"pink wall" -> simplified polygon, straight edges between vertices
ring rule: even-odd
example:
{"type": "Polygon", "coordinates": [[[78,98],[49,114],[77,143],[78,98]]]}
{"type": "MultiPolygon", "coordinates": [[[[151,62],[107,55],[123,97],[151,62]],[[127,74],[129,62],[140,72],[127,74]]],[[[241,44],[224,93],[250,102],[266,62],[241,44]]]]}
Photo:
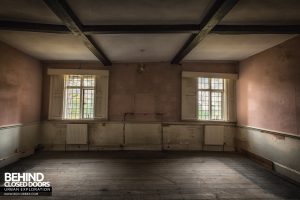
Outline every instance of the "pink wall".
{"type": "Polygon", "coordinates": [[[40,121],[41,93],[42,70],[40,62],[9,46],[1,42],[0,43],[0,126],[21,123],[25,123],[40,121]]]}
{"type": "Polygon", "coordinates": [[[297,37],[286,42],[247,59],[241,62],[239,68],[239,77],[237,89],[237,99],[238,105],[237,109],[238,113],[238,124],[279,131],[300,135],[300,37],[297,37]]]}
{"type": "MultiPolygon", "coordinates": [[[[237,66],[233,63],[186,63],[182,65],[172,65],[168,63],[145,63],[145,73],[137,73],[137,64],[116,64],[106,69],[110,69],[109,94],[109,120],[114,121],[122,121],[124,112],[147,113],[164,113],[164,121],[180,121],[181,103],[181,70],[227,73],[237,73],[237,66]]],[[[48,112],[49,84],[49,76],[46,75],[46,68],[78,68],[101,69],[105,69],[101,65],[88,63],[83,64],[73,63],[49,63],[44,65],[44,89],[43,94],[44,98],[43,103],[43,118],[47,119],[48,112]]],[[[162,118],[154,115],[144,115],[140,114],[133,117],[129,116],[128,120],[149,121],[158,121],[162,118]]]]}

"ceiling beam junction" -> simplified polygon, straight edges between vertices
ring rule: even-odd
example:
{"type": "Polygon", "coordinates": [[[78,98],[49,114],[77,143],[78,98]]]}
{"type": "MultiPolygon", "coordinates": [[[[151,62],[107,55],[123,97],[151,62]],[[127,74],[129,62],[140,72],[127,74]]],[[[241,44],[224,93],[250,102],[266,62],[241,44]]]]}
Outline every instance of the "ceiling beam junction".
{"type": "Polygon", "coordinates": [[[65,0],[44,0],[44,1],[47,5],[62,21],[71,32],[72,33],[80,38],[84,43],[87,48],[104,64],[102,65],[108,66],[112,64],[110,60],[109,59],[100,48],[96,43],[91,36],[85,34],[82,30],[83,26],[78,18],[72,10],[65,0]]]}
{"type": "Polygon", "coordinates": [[[200,30],[198,33],[193,33],[178,52],[172,60],[171,63],[174,64],[179,64],[185,56],[197,46],[213,29],[223,18],[236,4],[239,0],[216,0],[202,21],[200,30]]]}

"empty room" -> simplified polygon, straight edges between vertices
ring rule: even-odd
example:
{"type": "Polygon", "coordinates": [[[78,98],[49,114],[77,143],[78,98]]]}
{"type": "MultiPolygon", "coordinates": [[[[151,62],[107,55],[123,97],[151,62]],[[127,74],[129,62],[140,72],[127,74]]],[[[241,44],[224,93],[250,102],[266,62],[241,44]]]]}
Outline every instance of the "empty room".
{"type": "Polygon", "coordinates": [[[300,0],[295,0],[0,0],[0,199],[43,199],[126,200],[261,199],[300,199],[300,34],[300,0]]]}

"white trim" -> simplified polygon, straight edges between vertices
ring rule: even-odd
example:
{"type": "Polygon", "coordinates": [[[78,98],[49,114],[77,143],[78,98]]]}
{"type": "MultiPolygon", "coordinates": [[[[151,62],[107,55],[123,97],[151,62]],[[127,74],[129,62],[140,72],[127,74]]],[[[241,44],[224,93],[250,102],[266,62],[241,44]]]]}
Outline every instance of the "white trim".
{"type": "Polygon", "coordinates": [[[228,73],[218,73],[202,72],[195,72],[187,71],[183,71],[182,73],[182,77],[194,78],[199,77],[211,78],[215,78],[232,79],[237,80],[238,78],[238,74],[228,73]]]}
{"type": "Polygon", "coordinates": [[[288,167],[284,165],[280,164],[276,162],[272,162],[274,163],[274,171],[280,175],[284,177],[286,177],[289,179],[287,180],[296,181],[293,183],[299,184],[300,182],[300,172],[294,169],[288,167]]]}
{"type": "Polygon", "coordinates": [[[300,139],[300,135],[298,135],[286,132],[272,130],[268,129],[260,128],[252,126],[245,125],[239,124],[237,124],[237,128],[253,129],[256,130],[266,133],[273,134],[281,135],[289,137],[291,137],[295,138],[300,139]]]}
{"type": "Polygon", "coordinates": [[[34,121],[36,122],[21,123],[14,124],[2,125],[0,126],[0,130],[5,129],[13,128],[17,127],[32,126],[36,125],[40,125],[41,121],[34,121]]]}
{"type": "Polygon", "coordinates": [[[57,69],[49,68],[47,72],[48,75],[62,75],[66,74],[71,75],[107,75],[109,74],[109,70],[94,70],[78,69],[57,69]]]}
{"type": "Polygon", "coordinates": [[[50,76],[50,85],[49,89],[50,87],[49,95],[49,99],[48,114],[48,119],[52,119],[52,108],[53,94],[53,90],[52,92],[53,88],[53,78],[54,77],[50,76]]]}
{"type": "MultiPolygon", "coordinates": [[[[64,91],[64,76],[61,74],[57,74],[59,75],[54,75],[50,76],[50,91],[49,102],[48,115],[48,119],[59,119],[61,120],[63,116],[62,115],[63,115],[64,91]],[[62,84],[61,89],[62,94],[60,95],[57,95],[56,91],[55,93],[56,97],[59,96],[61,98],[62,104],[60,109],[61,115],[60,117],[59,117],[54,114],[53,113],[53,100],[54,96],[53,92],[54,86],[54,80],[57,84],[58,80],[61,81],[62,84]]],[[[56,87],[55,89],[57,89],[56,87]]]]}
{"type": "Polygon", "coordinates": [[[273,161],[274,164],[279,166],[280,167],[285,169],[289,171],[298,175],[299,176],[300,176],[300,172],[294,169],[288,167],[277,162],[275,162],[273,161]]]}

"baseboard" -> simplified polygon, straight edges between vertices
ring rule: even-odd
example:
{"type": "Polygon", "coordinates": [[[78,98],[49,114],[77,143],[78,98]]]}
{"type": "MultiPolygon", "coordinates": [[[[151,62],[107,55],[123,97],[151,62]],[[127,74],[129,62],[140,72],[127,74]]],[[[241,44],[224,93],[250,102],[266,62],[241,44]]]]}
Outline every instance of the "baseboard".
{"type": "Polygon", "coordinates": [[[33,154],[35,148],[39,142],[40,124],[37,122],[31,122],[33,123],[21,124],[15,124],[3,126],[0,127],[0,167],[3,167],[17,161],[21,158],[26,157],[33,154]]]}
{"type": "Polygon", "coordinates": [[[1,158],[0,159],[0,168],[5,167],[3,166],[9,165],[13,163],[18,161],[19,159],[30,156],[30,155],[34,154],[34,149],[32,149],[25,152],[17,153],[15,153],[14,154],[1,158]]]}
{"type": "Polygon", "coordinates": [[[250,159],[254,161],[267,169],[273,172],[275,172],[275,174],[297,185],[300,185],[300,172],[297,171],[281,164],[270,160],[258,155],[248,151],[244,149],[239,149],[239,153],[243,154],[244,155],[250,159]]]}
{"type": "Polygon", "coordinates": [[[0,159],[0,168],[4,167],[5,166],[13,163],[19,160],[20,158],[20,157],[19,153],[16,153],[11,155],[0,159]]]}
{"type": "Polygon", "coordinates": [[[297,171],[288,167],[275,162],[274,163],[274,171],[275,171],[281,175],[288,178],[291,181],[295,183],[300,186],[300,172],[297,171]]]}
{"type": "Polygon", "coordinates": [[[244,149],[240,149],[239,152],[247,157],[252,160],[266,168],[270,170],[274,170],[274,163],[272,161],[265,158],[261,156],[255,154],[244,149]]]}

